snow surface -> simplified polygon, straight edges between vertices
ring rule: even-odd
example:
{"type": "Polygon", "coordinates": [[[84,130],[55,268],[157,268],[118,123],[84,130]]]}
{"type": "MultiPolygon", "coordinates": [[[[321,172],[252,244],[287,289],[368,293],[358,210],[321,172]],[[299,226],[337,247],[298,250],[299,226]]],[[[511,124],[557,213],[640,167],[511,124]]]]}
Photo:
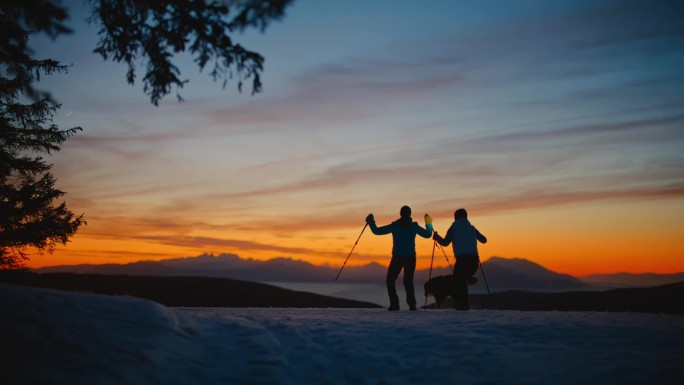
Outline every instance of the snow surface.
{"type": "Polygon", "coordinates": [[[104,296],[0,285],[0,333],[2,384],[389,384],[679,384],[684,375],[684,316],[628,313],[480,311],[461,312],[442,310],[388,312],[382,309],[170,308],[148,301],[129,297],[104,296]]]}

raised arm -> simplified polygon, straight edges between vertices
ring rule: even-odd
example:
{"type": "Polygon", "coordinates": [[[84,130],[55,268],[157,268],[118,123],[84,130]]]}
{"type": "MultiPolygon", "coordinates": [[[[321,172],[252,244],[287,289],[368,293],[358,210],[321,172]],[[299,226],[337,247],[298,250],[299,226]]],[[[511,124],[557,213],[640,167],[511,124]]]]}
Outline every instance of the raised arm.
{"type": "Polygon", "coordinates": [[[433,227],[432,223],[426,224],[426,228],[421,227],[418,223],[414,222],[414,223],[416,227],[416,233],[422,237],[425,238],[429,238],[432,236],[433,232],[433,227]]]}
{"type": "Polygon", "coordinates": [[[432,235],[433,231],[433,227],[432,223],[433,221],[429,214],[425,214],[424,219],[426,224],[426,228],[425,229],[420,226],[417,222],[413,222],[416,227],[416,233],[422,237],[425,238],[430,238],[432,235]]]}
{"type": "Polygon", "coordinates": [[[373,234],[378,235],[383,235],[391,233],[391,224],[379,227],[376,225],[373,214],[369,214],[366,219],[366,221],[368,224],[373,234]]]}

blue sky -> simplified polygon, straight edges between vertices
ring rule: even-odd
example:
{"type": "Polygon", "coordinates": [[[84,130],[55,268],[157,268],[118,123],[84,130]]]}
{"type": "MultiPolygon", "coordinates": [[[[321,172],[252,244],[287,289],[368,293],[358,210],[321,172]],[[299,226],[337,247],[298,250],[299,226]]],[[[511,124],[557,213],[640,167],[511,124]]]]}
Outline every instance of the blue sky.
{"type": "MultiPolygon", "coordinates": [[[[681,240],[684,188],[684,6],[678,1],[342,1],[296,1],[283,19],[270,25],[264,33],[250,32],[235,39],[266,57],[262,94],[238,93],[233,82],[223,89],[184,57],[178,58],[189,84],[179,91],[186,101],[179,104],[172,94],[155,108],[138,85],[126,85],[124,65],[105,61],[92,52],[97,41],[96,27],[83,24],[84,8],[77,0],[72,8],[74,34],[56,40],[35,39],[36,52],[73,64],[69,74],[45,78],[40,86],[52,91],[63,106],[56,120],[63,128],[79,125],[86,130],[68,142],[56,157],[54,171],[73,211],[85,213],[89,223],[56,258],[68,255],[105,262],[134,259],[141,255],[157,259],[200,252],[231,252],[254,258],[282,256],[335,264],[369,211],[382,221],[394,220],[403,204],[413,206],[416,220],[428,210],[436,219],[437,230],[445,231],[456,208],[466,206],[479,223],[503,239],[486,254],[529,258],[567,271],[592,270],[573,264],[569,255],[595,248],[602,250],[596,270],[644,270],[634,251],[655,249],[662,270],[683,269],[684,247],[681,240]],[[528,236],[544,232],[544,246],[526,246],[528,236]],[[631,225],[629,218],[646,218],[648,226],[631,225]]],[[[386,260],[387,240],[361,249],[359,261],[386,260]]]]}

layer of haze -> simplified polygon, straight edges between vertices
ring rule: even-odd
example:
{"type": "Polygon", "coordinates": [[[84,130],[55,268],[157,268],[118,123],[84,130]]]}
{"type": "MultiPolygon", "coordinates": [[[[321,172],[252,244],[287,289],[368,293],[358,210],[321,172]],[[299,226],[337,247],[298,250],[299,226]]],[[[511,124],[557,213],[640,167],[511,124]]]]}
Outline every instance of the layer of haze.
{"type": "MultiPolygon", "coordinates": [[[[67,192],[66,203],[89,222],[68,244],[51,255],[33,257],[29,266],[84,263],[116,263],[213,253],[234,253],[249,259],[284,257],[340,267],[371,211],[381,225],[396,219],[401,205],[410,205],[418,222],[429,211],[442,234],[449,228],[455,208],[466,207],[472,221],[491,241],[479,249],[484,259],[494,256],[527,258],[556,271],[573,274],[684,271],[684,31],[684,7],[680,1],[517,1],[467,2],[327,1],[299,0],[287,11],[287,16],[264,31],[235,36],[241,44],[266,56],[262,94],[238,93],[233,82],[223,89],[185,57],[178,58],[189,84],[179,91],[186,101],[178,104],[173,94],[154,108],[139,85],[126,85],[125,65],[107,62],[93,52],[97,28],[84,22],[87,12],[79,0],[71,5],[74,34],[54,41],[33,39],[37,54],[74,64],[68,75],[45,77],[39,87],[50,90],[63,105],[56,122],[63,128],[82,126],[85,131],[67,142],[53,160],[59,188],[67,192]]],[[[377,237],[365,232],[348,264],[388,263],[392,237],[377,237]]],[[[432,241],[418,238],[419,267],[429,266],[432,241]]],[[[446,266],[443,256],[434,261],[446,266]]]]}

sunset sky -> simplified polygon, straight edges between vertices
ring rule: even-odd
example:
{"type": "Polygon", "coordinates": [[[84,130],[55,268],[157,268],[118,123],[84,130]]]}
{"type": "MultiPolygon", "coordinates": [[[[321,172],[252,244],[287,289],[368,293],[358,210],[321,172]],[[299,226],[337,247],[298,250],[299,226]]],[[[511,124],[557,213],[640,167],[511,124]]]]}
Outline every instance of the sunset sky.
{"type": "MultiPolygon", "coordinates": [[[[63,129],[79,125],[84,129],[51,158],[58,184],[71,210],[88,220],[71,242],[51,255],[34,256],[28,266],[87,263],[114,263],[225,253],[262,260],[280,256],[340,267],[363,227],[366,214],[374,213],[379,226],[397,219],[401,205],[410,205],[419,224],[427,211],[434,217],[436,231],[446,233],[456,208],[467,208],[472,223],[491,241],[479,249],[482,257],[526,258],[561,273],[684,272],[684,3],[677,1],[296,1],[284,18],[260,32],[234,36],[241,44],[264,55],[263,92],[251,97],[248,87],[240,94],[232,82],[223,90],[185,56],[178,58],[188,85],[180,91],[186,102],[178,103],[173,93],[155,108],[138,83],[130,87],[125,80],[126,65],[103,61],[94,51],[98,28],[83,21],[89,13],[81,0],[70,2],[72,36],[31,39],[37,57],[54,58],[72,66],[68,74],[44,77],[37,87],[51,91],[62,107],[55,121],[63,129]]],[[[347,265],[390,262],[391,236],[376,237],[366,230],[347,265]]],[[[418,238],[419,269],[429,266],[433,240],[418,238]]],[[[437,254],[435,264],[446,265],[443,255],[437,254]]]]}

